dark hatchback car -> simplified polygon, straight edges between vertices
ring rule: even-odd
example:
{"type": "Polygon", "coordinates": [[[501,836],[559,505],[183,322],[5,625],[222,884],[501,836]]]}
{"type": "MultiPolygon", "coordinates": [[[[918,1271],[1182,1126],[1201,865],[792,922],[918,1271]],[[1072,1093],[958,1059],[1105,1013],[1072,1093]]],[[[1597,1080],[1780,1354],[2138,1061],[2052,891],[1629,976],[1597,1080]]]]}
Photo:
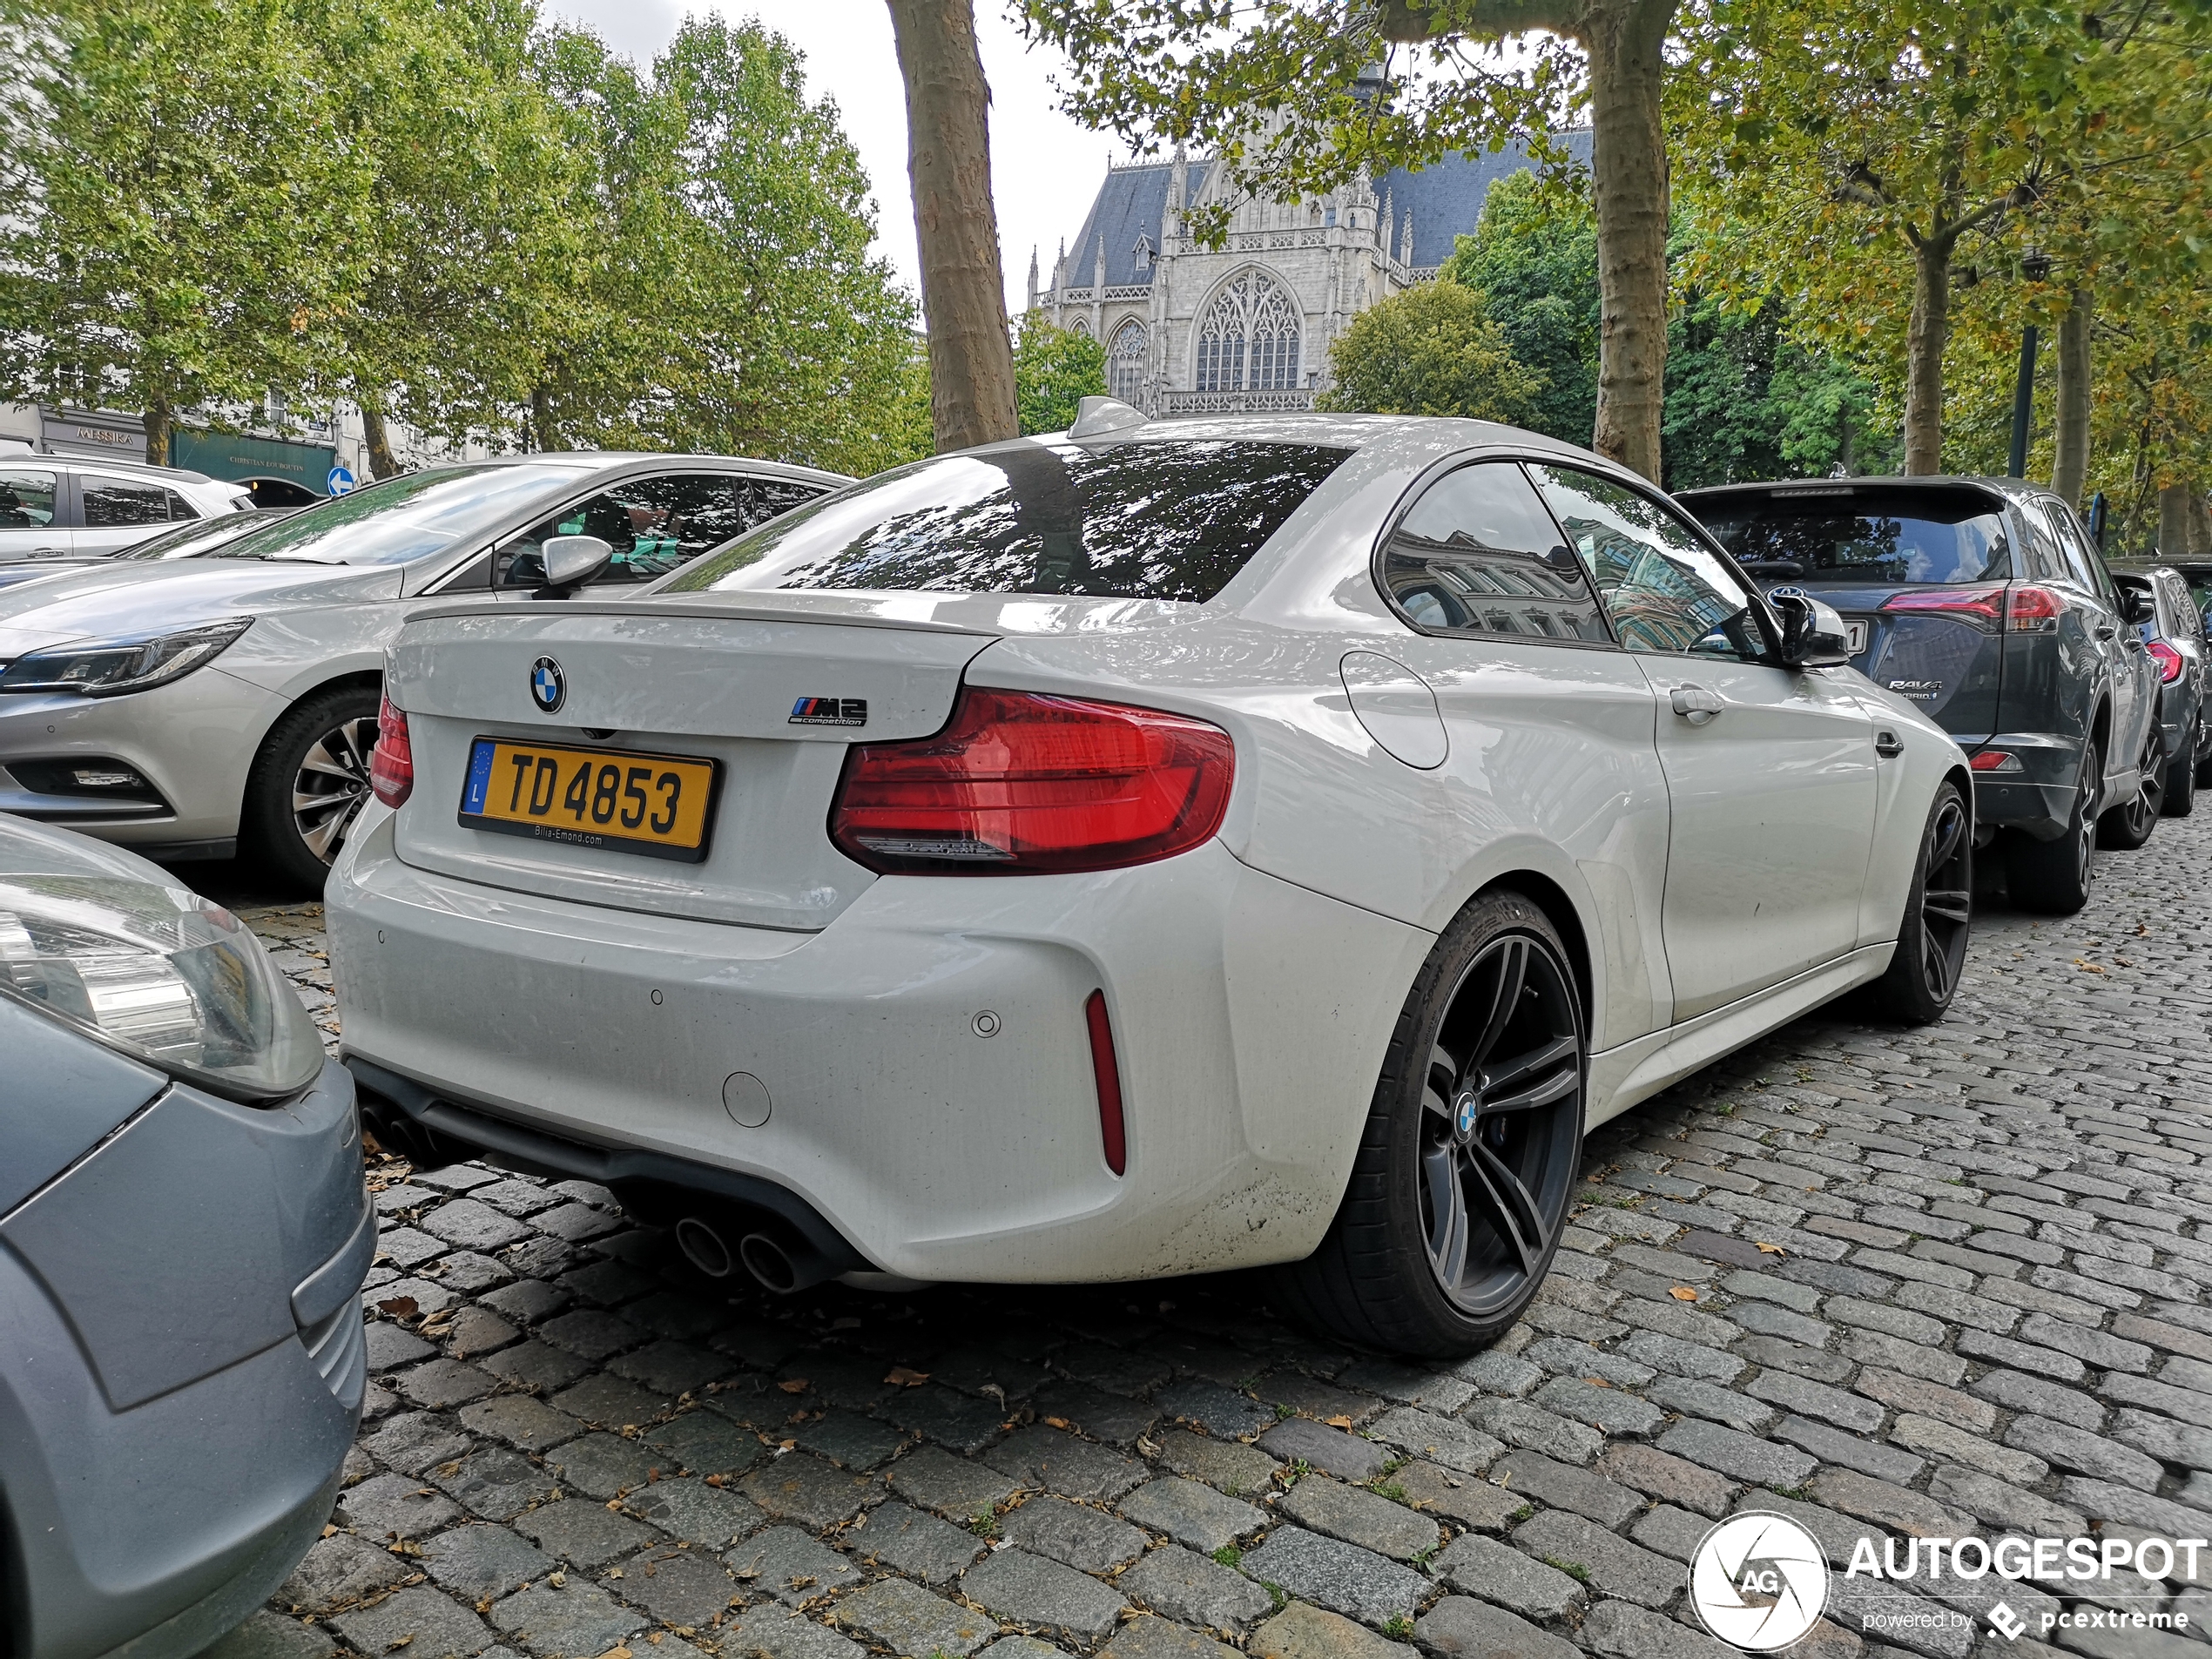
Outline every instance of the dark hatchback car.
{"type": "Polygon", "coordinates": [[[1972,759],[1979,833],[2002,833],[2013,901],[2046,914],[2074,914],[2087,900],[2094,845],[2132,848],[2148,838],[2161,807],[2167,765],[2160,719],[2160,673],[2136,627],[2152,616],[2148,596],[2120,590],[2070,508],[2057,495],[2020,481],[1963,477],[1832,479],[1736,485],[1683,492],[1680,497],[1765,589],[1799,588],[1834,607],[1846,620],[1854,665],[1881,688],[1913,703],[1950,731],[1972,759]]]}
{"type": "Polygon", "coordinates": [[[2200,598],[2182,570],[2163,564],[2138,569],[2114,569],[2114,578],[2119,586],[2144,593],[2156,613],[2138,625],[2138,633],[2161,674],[2160,719],[2168,759],[2164,785],[2164,813],[2170,817],[2189,814],[2197,787],[2212,783],[2212,711],[2206,707],[2212,692],[2212,647],[2209,647],[2200,598]]]}

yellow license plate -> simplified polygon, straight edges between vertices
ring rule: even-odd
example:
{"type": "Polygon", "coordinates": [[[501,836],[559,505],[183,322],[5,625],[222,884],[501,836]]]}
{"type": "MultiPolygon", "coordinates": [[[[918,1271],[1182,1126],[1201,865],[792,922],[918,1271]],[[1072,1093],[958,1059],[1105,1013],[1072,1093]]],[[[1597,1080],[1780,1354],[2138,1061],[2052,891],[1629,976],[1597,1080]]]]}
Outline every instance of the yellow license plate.
{"type": "Polygon", "coordinates": [[[704,860],[719,778],[719,763],[711,759],[532,744],[481,737],[474,740],[458,817],[462,826],[576,846],[601,847],[683,861],[704,860]]]}

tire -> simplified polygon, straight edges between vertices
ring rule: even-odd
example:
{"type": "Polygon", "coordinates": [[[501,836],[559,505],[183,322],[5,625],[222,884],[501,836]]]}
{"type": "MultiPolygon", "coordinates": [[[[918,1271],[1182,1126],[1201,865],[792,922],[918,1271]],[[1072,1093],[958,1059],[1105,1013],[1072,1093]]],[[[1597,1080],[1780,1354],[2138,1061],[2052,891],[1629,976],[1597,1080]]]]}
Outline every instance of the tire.
{"type": "Polygon", "coordinates": [[[2201,711],[2183,748],[2168,765],[2164,784],[2163,815],[2181,819],[2191,815],[2201,769],[2196,755],[2203,749],[2202,717],[2201,711]]]}
{"type": "Polygon", "coordinates": [[[241,818],[242,840],[273,875],[289,886],[319,894],[346,834],[371,794],[367,764],[375,740],[380,692],[373,688],[343,687],[314,695],[296,705],[278,721],[265,740],[248,777],[241,818]]]}
{"type": "Polygon", "coordinates": [[[2134,794],[2102,814],[2096,829],[2099,846],[2114,850],[2134,850],[2146,844],[2154,831],[2163,807],[2166,766],[2162,733],[2155,722],[2147,734],[2138,760],[2139,781],[2134,794]]]}
{"type": "Polygon", "coordinates": [[[1877,1005],[1887,1019],[1905,1026],[1924,1026],[1941,1019],[1954,995],[1965,959],[1971,924],[1973,868],[1971,819],[1957,786],[1947,781],[1939,787],[1921,841],[1892,962],[1874,988],[1877,1005]]]}
{"type": "Polygon", "coordinates": [[[2056,915],[2076,914],[2087,903],[2094,876],[2093,850],[2096,839],[2096,823],[2091,806],[2101,785],[2101,760],[2094,741],[2085,744],[2073,812],[2062,835],[2047,843],[2016,834],[2009,851],[2006,867],[2011,900],[2019,908],[2036,914],[2056,915]]]}
{"type": "Polygon", "coordinates": [[[1546,1276],[1568,1211],[1580,1158],[1588,1076],[1588,1031],[1568,953],[1543,911],[1520,894],[1501,891],[1476,898],[1433,947],[1398,1017],[1339,1212],[1313,1257],[1277,1271],[1285,1309],[1339,1339],[1371,1348],[1435,1358],[1465,1357],[1494,1342],[1525,1310],[1546,1276]]]}

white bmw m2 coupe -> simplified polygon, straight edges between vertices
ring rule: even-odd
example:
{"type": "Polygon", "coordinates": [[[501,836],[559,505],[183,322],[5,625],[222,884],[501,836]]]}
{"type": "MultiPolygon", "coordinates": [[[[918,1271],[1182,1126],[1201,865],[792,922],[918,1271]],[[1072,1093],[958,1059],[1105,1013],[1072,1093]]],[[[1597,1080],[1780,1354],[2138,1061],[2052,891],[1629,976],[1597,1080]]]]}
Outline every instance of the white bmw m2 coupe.
{"type": "MultiPolygon", "coordinates": [[[[1973,833],[1966,762],[1941,729],[1852,671],[1835,613],[1799,594],[1764,600],[1705,533],[1642,480],[1580,449],[1494,425],[1448,420],[1311,416],[1160,422],[1098,399],[1069,432],[936,457],[841,489],[725,544],[636,597],[457,604],[416,613],[389,656],[372,807],[334,867],[327,894],[346,1047],[377,1134],[428,1162],[471,1156],[604,1181],[705,1271],[766,1282],[1110,1281],[1281,1264],[1286,1300],[1350,1341],[1417,1354],[1467,1353],[1498,1334],[1534,1295],[1560,1238],[1585,1130],[1696,1069],[1858,985],[1908,1022],[1941,1015],[1966,949],[1973,833]]],[[[581,539],[547,559],[583,571],[598,550],[581,539]]]]}

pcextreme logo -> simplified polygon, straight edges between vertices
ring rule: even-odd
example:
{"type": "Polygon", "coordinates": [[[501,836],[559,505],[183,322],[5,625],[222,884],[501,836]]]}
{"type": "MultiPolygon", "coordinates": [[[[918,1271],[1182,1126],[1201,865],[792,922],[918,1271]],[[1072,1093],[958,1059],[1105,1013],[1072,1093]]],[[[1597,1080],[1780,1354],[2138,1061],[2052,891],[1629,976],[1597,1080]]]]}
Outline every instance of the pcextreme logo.
{"type": "Polygon", "coordinates": [[[1811,1631],[1827,1603],[1829,1570],[1821,1545],[1804,1527],[1786,1516],[1762,1512],[1745,1512],[1722,1522],[1708,1532],[1693,1555],[1689,1582],[1689,1600],[1706,1628],[1719,1640],[1749,1652],[1772,1652],[1793,1644],[1811,1631]]]}

